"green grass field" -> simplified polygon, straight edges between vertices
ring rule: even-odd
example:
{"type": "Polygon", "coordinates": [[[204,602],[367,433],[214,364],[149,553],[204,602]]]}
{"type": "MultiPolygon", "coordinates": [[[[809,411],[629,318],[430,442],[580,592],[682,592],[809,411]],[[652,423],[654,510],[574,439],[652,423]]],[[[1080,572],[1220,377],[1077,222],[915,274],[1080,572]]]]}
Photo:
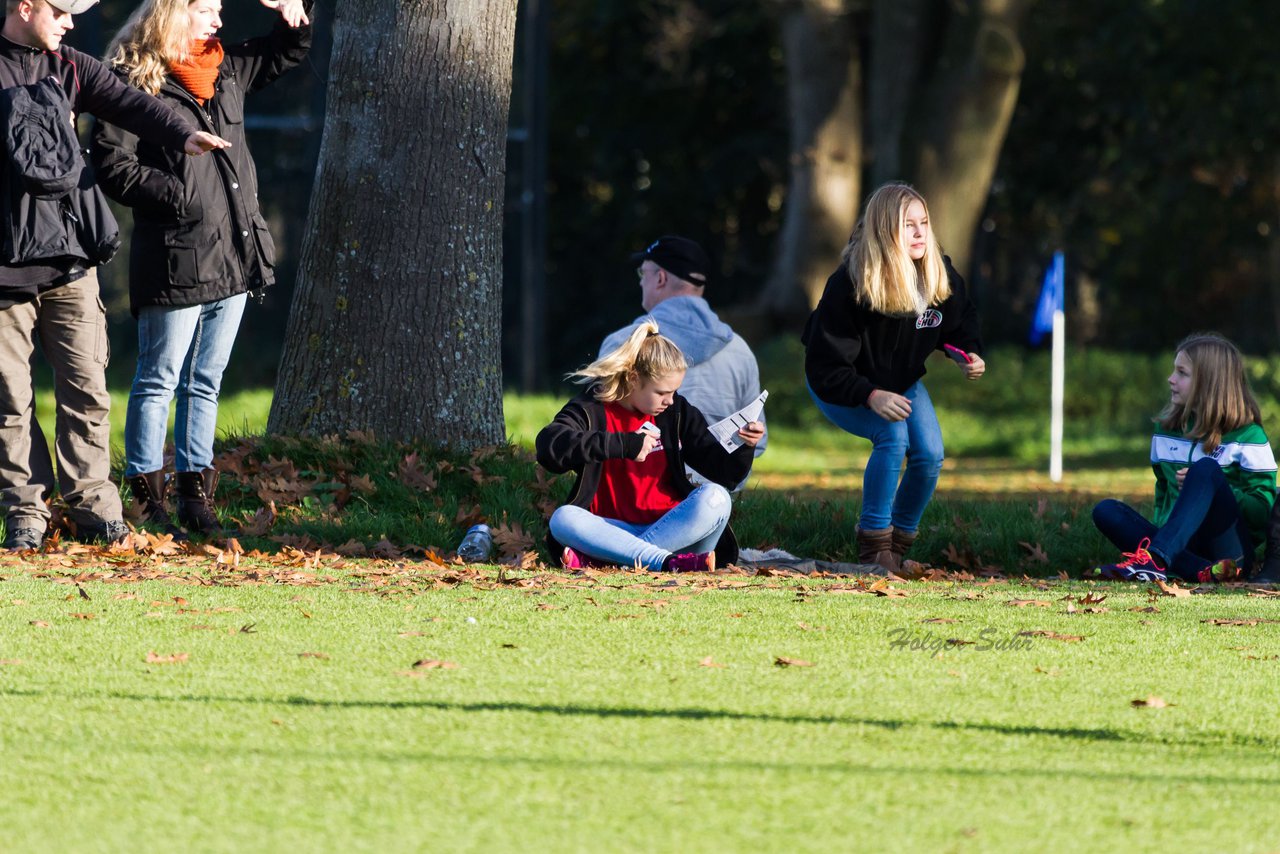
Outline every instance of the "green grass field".
{"type": "MultiPolygon", "coordinates": [[[[526,448],[563,401],[560,395],[506,398],[507,429],[517,448],[471,457],[392,445],[248,439],[265,425],[270,391],[228,391],[220,407],[227,472],[218,494],[227,518],[256,523],[274,493],[279,517],[241,540],[262,557],[226,550],[101,552],[68,545],[36,558],[0,557],[0,851],[760,851],[1270,851],[1280,846],[1271,807],[1280,791],[1273,691],[1280,672],[1280,596],[1229,585],[1199,592],[1060,580],[1113,553],[1088,522],[1088,506],[1102,494],[1149,502],[1148,425],[1159,401],[1127,384],[1161,378],[1159,361],[1081,356],[1073,371],[1093,381],[1070,396],[1066,479],[1048,482],[1041,362],[1012,352],[991,360],[1002,382],[965,384],[943,369],[929,374],[950,454],[938,496],[927,511],[913,555],[952,571],[943,582],[902,582],[727,573],[678,577],[441,566],[416,548],[449,552],[474,511],[507,528],[513,562],[542,538],[544,506],[562,496],[567,479],[540,479],[526,448]],[[978,582],[965,572],[1000,569],[1009,580],[978,582]]],[[[793,344],[761,355],[770,389],[771,445],[735,508],[734,525],[743,544],[849,560],[865,444],[825,425],[777,365],[796,365],[793,344]]],[[[122,445],[124,395],[118,395],[112,424],[122,445]]]]}
{"type": "Polygon", "coordinates": [[[1241,591],[1154,600],[1137,586],[901,584],[893,597],[853,591],[848,581],[611,575],[495,584],[495,575],[432,589],[446,571],[407,570],[408,586],[373,587],[373,566],[318,586],[214,586],[83,582],[84,593],[9,564],[0,566],[0,785],[6,793],[0,819],[5,851],[480,850],[1266,851],[1280,844],[1272,806],[1280,788],[1273,698],[1280,654],[1275,598],[1249,598],[1241,591]],[[1213,625],[1206,620],[1263,621],[1252,625],[1213,625]]]}

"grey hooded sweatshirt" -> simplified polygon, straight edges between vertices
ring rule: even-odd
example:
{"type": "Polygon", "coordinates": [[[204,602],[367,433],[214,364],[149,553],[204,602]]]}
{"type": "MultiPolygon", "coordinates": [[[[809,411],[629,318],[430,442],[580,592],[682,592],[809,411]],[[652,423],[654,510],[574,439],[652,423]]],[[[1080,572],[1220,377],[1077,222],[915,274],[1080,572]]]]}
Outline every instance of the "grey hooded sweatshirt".
{"type": "MultiPolygon", "coordinates": [[[[684,354],[689,366],[679,393],[703,413],[709,424],[720,420],[751,402],[760,394],[759,369],[755,358],[747,343],[714,313],[704,298],[691,296],[678,296],[663,300],[647,315],[637,318],[632,324],[609,335],[600,346],[601,356],[619,347],[648,316],[658,323],[661,334],[671,339],[684,354]]],[[[756,457],[764,452],[768,433],[755,448],[756,457]]]]}

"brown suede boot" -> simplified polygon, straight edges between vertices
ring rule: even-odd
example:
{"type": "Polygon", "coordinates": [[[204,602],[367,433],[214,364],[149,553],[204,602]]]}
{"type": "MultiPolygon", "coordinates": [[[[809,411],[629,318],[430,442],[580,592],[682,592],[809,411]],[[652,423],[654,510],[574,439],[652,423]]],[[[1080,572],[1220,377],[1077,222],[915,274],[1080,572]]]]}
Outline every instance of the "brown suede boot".
{"type": "Polygon", "coordinates": [[[887,528],[880,530],[865,530],[858,527],[856,531],[856,540],[859,562],[865,564],[877,564],[889,572],[895,572],[900,568],[900,564],[892,549],[893,528],[887,528]]]}
{"type": "Polygon", "coordinates": [[[163,470],[131,476],[128,481],[133,497],[141,506],[143,523],[154,526],[164,533],[172,535],[177,539],[187,538],[174,523],[165,502],[168,485],[163,470]]]}
{"type": "Polygon", "coordinates": [[[224,536],[225,532],[214,513],[212,497],[218,480],[218,472],[211,467],[199,472],[178,472],[175,479],[178,502],[177,514],[179,522],[193,535],[212,536],[224,536]]]}
{"type": "Polygon", "coordinates": [[[913,544],[917,537],[917,532],[912,532],[908,533],[895,528],[893,528],[890,547],[900,567],[903,562],[906,554],[913,544]]]}

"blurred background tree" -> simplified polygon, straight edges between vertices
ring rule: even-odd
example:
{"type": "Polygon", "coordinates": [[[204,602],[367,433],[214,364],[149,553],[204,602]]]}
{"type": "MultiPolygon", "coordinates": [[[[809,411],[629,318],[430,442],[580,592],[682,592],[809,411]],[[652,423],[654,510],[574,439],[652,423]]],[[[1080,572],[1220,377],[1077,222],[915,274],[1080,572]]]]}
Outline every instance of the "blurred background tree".
{"type": "MultiPolygon", "coordinates": [[[[946,125],[921,130],[918,117],[937,116],[949,84],[972,96],[965,69],[946,56],[976,56],[983,15],[1014,15],[994,59],[1023,57],[1014,106],[988,188],[966,185],[956,194],[975,211],[969,236],[946,237],[948,253],[963,258],[992,342],[1023,342],[1043,267],[1053,249],[1065,249],[1068,267],[1068,334],[1075,343],[1162,352],[1192,329],[1218,328],[1254,351],[1274,351],[1280,317],[1280,68],[1271,58],[1273,34],[1280,30],[1280,4],[1230,0],[1088,0],[999,4],[935,0],[736,0],[556,0],[548,5],[545,288],[535,301],[546,321],[531,332],[543,358],[534,381],[545,384],[592,357],[604,335],[639,313],[638,290],[626,256],[662,233],[684,233],[705,243],[717,268],[709,299],[755,342],[795,332],[797,265],[829,273],[839,250],[797,249],[812,229],[787,229],[798,135],[794,115],[798,73],[830,53],[850,58],[816,69],[842,94],[833,102],[846,116],[831,137],[852,151],[832,197],[848,196],[840,226],[828,228],[827,246],[841,243],[866,191],[890,177],[913,181],[930,196],[939,225],[964,218],[938,209],[943,199],[920,164],[922,139],[958,143],[946,125]],[[795,16],[823,12],[806,33],[795,16]],[[780,308],[771,295],[786,292],[791,303],[780,308]],[[906,145],[885,146],[895,133],[906,145]]],[[[245,383],[272,383],[319,144],[331,2],[320,3],[319,44],[308,66],[250,101],[250,132],[261,175],[263,200],[282,251],[281,283],[250,313],[236,361],[245,383]]],[[[521,377],[521,215],[524,141],[510,141],[503,350],[506,375],[521,377]]],[[[77,19],[77,44],[97,54],[134,2],[106,0],[77,19]]],[[[226,0],[227,38],[258,33],[272,17],[253,0],[226,0]]],[[[125,263],[115,262],[102,271],[119,317],[125,263]]],[[[131,364],[133,323],[117,322],[117,363],[131,364]]],[[[528,79],[517,61],[513,104],[520,105],[528,79]]],[[[527,32],[519,32],[516,51],[527,50],[527,32]]]]}

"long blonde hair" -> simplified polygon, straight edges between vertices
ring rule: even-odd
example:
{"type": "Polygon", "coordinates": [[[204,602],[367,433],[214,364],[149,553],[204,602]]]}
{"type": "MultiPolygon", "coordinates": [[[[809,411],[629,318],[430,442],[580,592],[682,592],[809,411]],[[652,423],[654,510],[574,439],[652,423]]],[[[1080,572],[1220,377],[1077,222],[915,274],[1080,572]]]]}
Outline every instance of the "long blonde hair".
{"type": "Polygon", "coordinates": [[[619,347],[572,374],[568,377],[580,384],[595,384],[594,396],[601,402],[615,402],[623,400],[646,382],[687,370],[686,359],[676,344],[660,334],[657,322],[651,318],[646,318],[619,347]]]}
{"type": "Polygon", "coordinates": [[[193,0],[144,0],[122,27],[107,48],[104,61],[114,68],[124,70],[129,84],[151,95],[157,94],[166,77],[170,63],[186,61],[191,57],[187,8],[193,0]]]}
{"type": "Polygon", "coordinates": [[[927,307],[941,303],[951,295],[950,282],[933,229],[929,228],[925,255],[917,262],[911,258],[901,240],[907,209],[912,202],[920,202],[928,218],[928,208],[924,197],[908,184],[895,182],[881,186],[868,199],[863,217],[859,221],[842,256],[859,302],[876,312],[889,315],[921,314],[927,307]]]}
{"type": "Polygon", "coordinates": [[[1250,423],[1261,424],[1261,413],[1245,373],[1243,356],[1237,347],[1222,335],[1210,332],[1193,334],[1178,344],[1176,352],[1184,354],[1191,365],[1191,388],[1183,403],[1168,403],[1156,419],[1161,428],[1189,435],[1202,443],[1205,451],[1210,453],[1218,447],[1224,434],[1250,423]]]}

